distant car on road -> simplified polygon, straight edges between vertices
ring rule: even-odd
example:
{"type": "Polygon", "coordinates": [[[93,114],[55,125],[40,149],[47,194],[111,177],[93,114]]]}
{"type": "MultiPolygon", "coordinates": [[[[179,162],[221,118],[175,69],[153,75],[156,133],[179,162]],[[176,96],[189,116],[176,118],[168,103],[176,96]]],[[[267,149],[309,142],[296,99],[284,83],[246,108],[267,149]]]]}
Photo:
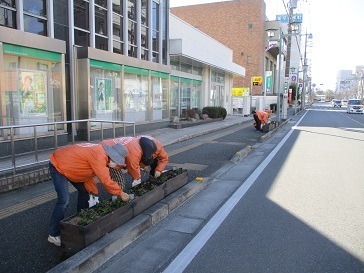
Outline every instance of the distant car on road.
{"type": "Polygon", "coordinates": [[[342,106],[347,106],[348,100],[344,99],[343,101],[342,99],[342,106]]]}
{"type": "Polygon", "coordinates": [[[359,99],[349,99],[347,105],[347,113],[358,113],[363,114],[363,105],[361,100],[359,99]]]}
{"type": "Polygon", "coordinates": [[[332,106],[336,107],[340,107],[341,109],[342,105],[342,101],[340,100],[335,100],[334,103],[334,105],[332,106]]]}

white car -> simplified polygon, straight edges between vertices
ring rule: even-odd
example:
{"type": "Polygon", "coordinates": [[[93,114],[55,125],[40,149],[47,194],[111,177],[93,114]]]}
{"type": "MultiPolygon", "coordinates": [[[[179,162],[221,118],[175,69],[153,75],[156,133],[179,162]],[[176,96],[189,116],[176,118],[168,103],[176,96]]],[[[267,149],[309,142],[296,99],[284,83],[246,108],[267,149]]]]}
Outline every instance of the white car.
{"type": "Polygon", "coordinates": [[[342,106],[347,106],[348,100],[344,99],[343,101],[342,99],[342,106]]]}
{"type": "Polygon", "coordinates": [[[359,99],[349,99],[347,105],[347,113],[358,113],[363,114],[363,105],[361,100],[359,99]]]}

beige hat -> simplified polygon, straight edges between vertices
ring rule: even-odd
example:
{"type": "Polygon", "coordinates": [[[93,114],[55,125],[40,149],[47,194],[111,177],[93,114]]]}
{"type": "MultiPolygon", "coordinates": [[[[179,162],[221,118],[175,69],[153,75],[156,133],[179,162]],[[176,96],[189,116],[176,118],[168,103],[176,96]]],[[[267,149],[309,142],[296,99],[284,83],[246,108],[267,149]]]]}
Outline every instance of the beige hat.
{"type": "Polygon", "coordinates": [[[111,159],[113,161],[117,164],[123,166],[125,166],[125,157],[127,156],[128,152],[128,151],[124,146],[119,143],[117,143],[117,144],[113,146],[105,145],[104,148],[107,154],[111,159]]]}

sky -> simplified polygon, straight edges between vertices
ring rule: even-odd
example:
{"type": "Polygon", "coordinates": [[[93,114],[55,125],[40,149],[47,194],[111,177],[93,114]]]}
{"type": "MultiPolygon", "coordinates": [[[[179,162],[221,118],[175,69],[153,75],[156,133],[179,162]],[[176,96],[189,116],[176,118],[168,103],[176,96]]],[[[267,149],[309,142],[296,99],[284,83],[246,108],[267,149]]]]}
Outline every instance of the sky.
{"type": "MultiPolygon", "coordinates": [[[[323,0],[298,0],[298,9],[294,13],[303,13],[303,23],[302,27],[303,33],[312,33],[313,37],[312,40],[308,40],[307,55],[308,59],[311,59],[311,69],[312,83],[314,83],[323,90],[330,89],[335,90],[336,78],[339,70],[350,70],[355,72],[355,66],[360,65],[364,65],[364,0],[347,0],[343,1],[323,0]]],[[[284,3],[288,4],[289,0],[265,0],[266,6],[266,14],[269,20],[275,20],[277,14],[285,14],[284,3]]],[[[171,7],[217,2],[221,2],[225,0],[170,0],[171,7]]]]}

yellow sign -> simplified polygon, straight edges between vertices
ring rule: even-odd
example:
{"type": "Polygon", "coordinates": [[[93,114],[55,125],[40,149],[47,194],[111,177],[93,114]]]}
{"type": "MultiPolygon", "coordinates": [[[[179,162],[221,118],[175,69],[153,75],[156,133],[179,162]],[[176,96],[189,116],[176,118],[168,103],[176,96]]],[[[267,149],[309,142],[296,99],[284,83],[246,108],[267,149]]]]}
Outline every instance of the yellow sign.
{"type": "Polygon", "coordinates": [[[263,77],[259,76],[255,76],[253,77],[252,78],[253,86],[260,86],[262,85],[263,77]]]}
{"type": "Polygon", "coordinates": [[[245,87],[246,88],[232,88],[232,96],[235,97],[242,97],[249,96],[249,88],[245,87]]]}

